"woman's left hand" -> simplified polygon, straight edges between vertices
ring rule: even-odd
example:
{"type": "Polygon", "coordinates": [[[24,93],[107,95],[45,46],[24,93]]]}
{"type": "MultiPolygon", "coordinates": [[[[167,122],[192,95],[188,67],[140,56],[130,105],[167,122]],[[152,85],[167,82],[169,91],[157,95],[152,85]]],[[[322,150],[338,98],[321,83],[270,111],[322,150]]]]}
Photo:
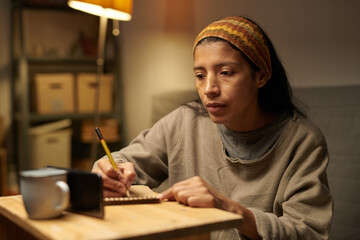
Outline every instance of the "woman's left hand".
{"type": "Polygon", "coordinates": [[[243,218],[243,223],[239,226],[238,230],[242,233],[247,236],[251,239],[261,239],[257,231],[256,225],[255,218],[252,212],[245,207],[220,193],[211,186],[204,181],[201,177],[196,176],[186,180],[179,182],[175,184],[171,187],[160,194],[160,199],[163,200],[167,199],[170,200],[176,200],[176,201],[192,207],[212,207],[221,209],[241,215],[243,218]]]}
{"type": "Polygon", "coordinates": [[[194,207],[211,207],[220,208],[226,210],[224,205],[226,205],[227,199],[224,195],[221,194],[208,184],[200,177],[196,176],[186,180],[179,182],[175,184],[171,187],[160,194],[160,199],[163,200],[167,199],[170,200],[175,200],[178,202],[194,207]]]}

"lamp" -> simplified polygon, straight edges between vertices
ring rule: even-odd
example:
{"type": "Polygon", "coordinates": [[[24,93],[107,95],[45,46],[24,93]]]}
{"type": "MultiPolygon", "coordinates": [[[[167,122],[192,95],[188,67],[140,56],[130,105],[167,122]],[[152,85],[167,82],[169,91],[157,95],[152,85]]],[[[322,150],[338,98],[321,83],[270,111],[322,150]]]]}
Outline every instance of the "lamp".
{"type": "MultiPolygon", "coordinates": [[[[108,19],[114,19],[114,26],[118,26],[118,21],[127,21],[131,20],[132,16],[132,10],[133,0],[68,0],[68,6],[77,10],[83,11],[100,17],[98,47],[97,68],[96,87],[94,103],[94,127],[96,127],[99,123],[100,118],[99,113],[99,99],[101,83],[101,79],[104,71],[105,51],[106,32],[108,19]]],[[[94,130],[91,151],[91,159],[95,162],[97,155],[97,143],[94,130]]],[[[114,29],[113,34],[117,36],[119,33],[119,29],[114,29]]]]}
{"type": "Polygon", "coordinates": [[[69,0],[68,3],[69,6],[75,9],[99,16],[104,16],[108,18],[123,21],[127,21],[131,20],[132,8],[132,0],[69,0]]]}

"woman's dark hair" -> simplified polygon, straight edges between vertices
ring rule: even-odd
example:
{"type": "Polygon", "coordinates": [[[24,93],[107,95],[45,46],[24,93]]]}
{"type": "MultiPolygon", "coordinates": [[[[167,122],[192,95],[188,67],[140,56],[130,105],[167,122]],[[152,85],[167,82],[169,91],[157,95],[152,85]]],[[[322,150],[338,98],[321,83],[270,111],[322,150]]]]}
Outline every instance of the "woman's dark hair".
{"type": "Polygon", "coordinates": [[[263,32],[267,42],[270,54],[272,70],[272,75],[268,81],[263,87],[259,89],[258,98],[260,106],[266,111],[278,113],[285,111],[291,113],[294,111],[301,115],[301,116],[306,117],[304,110],[299,106],[301,105],[300,101],[294,98],[292,90],[285,70],[280,60],[279,59],[274,47],[267,35],[263,32]]]}
{"type": "MultiPolygon", "coordinates": [[[[259,88],[258,96],[258,100],[260,105],[265,111],[269,112],[278,113],[287,112],[291,114],[295,111],[302,116],[307,117],[301,106],[301,102],[293,97],[291,86],[290,86],[286,72],[283,66],[278,57],[274,47],[270,40],[264,31],[255,23],[259,28],[260,28],[264,35],[269,49],[271,60],[272,71],[272,75],[268,81],[263,87],[259,88]]],[[[244,54],[236,47],[228,41],[221,39],[217,37],[207,37],[198,42],[197,46],[201,44],[206,42],[217,41],[223,41],[231,45],[232,47],[241,52],[242,56],[246,59],[250,66],[254,71],[258,71],[261,69],[254,63],[244,54]]]]}

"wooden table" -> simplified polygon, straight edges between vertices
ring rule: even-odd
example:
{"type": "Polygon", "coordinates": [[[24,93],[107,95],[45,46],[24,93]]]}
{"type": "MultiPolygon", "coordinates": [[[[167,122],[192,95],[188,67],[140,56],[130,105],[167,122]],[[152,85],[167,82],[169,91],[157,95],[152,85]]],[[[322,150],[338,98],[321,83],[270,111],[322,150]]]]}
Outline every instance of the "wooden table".
{"type": "Polygon", "coordinates": [[[209,239],[210,232],[216,230],[236,227],[240,225],[242,220],[241,216],[217,209],[211,208],[194,208],[185,206],[176,202],[165,202],[153,204],[118,205],[105,207],[105,219],[100,219],[69,212],[65,212],[61,217],[49,220],[33,220],[29,218],[23,204],[22,195],[16,196],[0,197],[0,239],[111,239],[144,239],[148,240],[155,239],[209,239]]]}

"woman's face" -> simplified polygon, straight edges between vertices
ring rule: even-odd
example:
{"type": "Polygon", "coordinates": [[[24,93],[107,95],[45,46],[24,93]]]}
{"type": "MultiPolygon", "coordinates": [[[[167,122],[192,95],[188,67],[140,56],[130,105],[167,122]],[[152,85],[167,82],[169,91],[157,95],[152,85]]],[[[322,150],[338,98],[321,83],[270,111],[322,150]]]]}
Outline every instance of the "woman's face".
{"type": "Polygon", "coordinates": [[[262,112],[258,103],[258,89],[266,83],[260,71],[254,73],[249,64],[239,51],[230,46],[229,44],[223,41],[212,41],[203,43],[197,46],[194,53],[194,71],[196,78],[196,87],[202,102],[210,116],[213,122],[224,125],[233,130],[241,132],[254,130],[256,124],[261,116],[262,112]]]}

